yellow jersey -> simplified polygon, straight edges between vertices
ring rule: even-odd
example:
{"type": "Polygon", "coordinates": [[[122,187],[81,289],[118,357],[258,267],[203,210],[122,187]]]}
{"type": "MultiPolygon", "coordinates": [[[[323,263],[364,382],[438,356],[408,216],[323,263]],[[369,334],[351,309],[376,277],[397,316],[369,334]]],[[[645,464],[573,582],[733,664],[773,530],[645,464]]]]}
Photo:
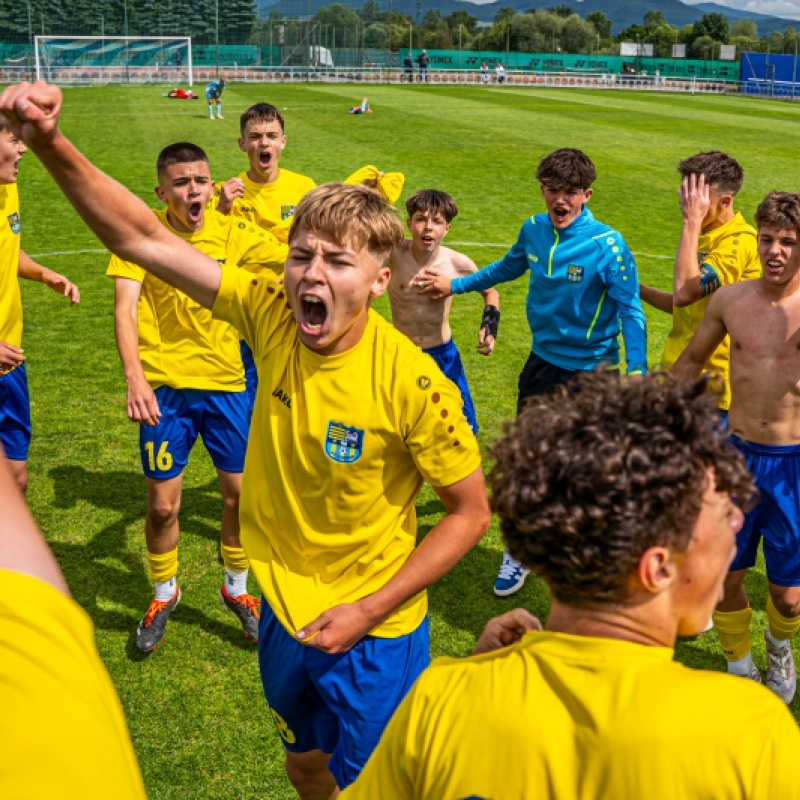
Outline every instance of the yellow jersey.
{"type": "MultiPolygon", "coordinates": [[[[251,345],[260,378],[245,463],[240,511],[241,540],[263,593],[280,622],[292,634],[335,605],[356,602],[385,585],[405,563],[415,547],[417,531],[415,500],[424,479],[434,486],[449,486],[467,477],[480,467],[479,447],[463,415],[460,392],[441,372],[434,361],[372,310],[360,342],[345,353],[324,357],[303,346],[281,285],[267,276],[252,277],[225,266],[213,314],[235,325],[251,345]]],[[[427,610],[426,592],[419,593],[370,632],[375,636],[396,637],[417,629],[427,610]]]]}
{"type": "Polygon", "coordinates": [[[22,341],[22,329],[23,323],[21,297],[18,275],[20,246],[20,223],[18,189],[16,184],[0,184],[0,340],[20,348],[22,341]]]}
{"type": "Polygon", "coordinates": [[[258,183],[251,180],[246,172],[239,175],[244,185],[244,195],[233,203],[232,214],[269,230],[274,226],[293,217],[295,207],[306,193],[315,188],[316,184],[311,178],[280,168],[278,178],[270,183],[258,183]]]}
{"type": "MultiPolygon", "coordinates": [[[[139,353],[146,379],[153,389],[163,385],[178,389],[244,391],[245,385],[238,333],[229,324],[212,318],[211,312],[184,294],[134,264],[112,255],[106,274],[111,277],[127,278],[142,284],[138,308],[139,353]]],[[[181,238],[220,263],[240,267],[254,274],[270,267],[282,270],[288,248],[265,231],[242,220],[206,210],[204,229],[193,233],[179,233],[169,223],[165,209],[155,212],[162,224],[181,238]]]]}
{"type": "MultiPolygon", "coordinates": [[[[737,211],[733,218],[720,227],[701,235],[698,242],[698,264],[711,266],[719,278],[720,286],[760,277],[761,267],[757,251],[757,233],[737,211]]],[[[673,325],[666,342],[661,364],[663,370],[669,370],[687,346],[703,319],[712,294],[710,294],[686,307],[673,306],[673,325]]],[[[717,375],[724,384],[724,390],[718,402],[720,409],[729,410],[731,397],[729,367],[730,341],[727,335],[706,364],[706,370],[717,375]]]]}
{"type": "Polygon", "coordinates": [[[395,713],[359,779],[342,793],[341,800],[438,800],[548,798],[552,800],[593,800],[646,798],[650,800],[796,800],[800,795],[796,771],[800,732],[786,705],[766,688],[746,679],[710,671],[693,670],[673,661],[673,650],[618,640],[537,631],[525,635],[517,645],[466,659],[439,658],[423,673],[395,713]]]}
{"type": "Polygon", "coordinates": [[[53,797],[62,800],[147,800],[119,699],[96,649],[93,624],[87,614],[73,601],[42,580],[2,568],[0,577],[0,694],[3,703],[0,718],[0,749],[3,765],[0,771],[0,797],[36,800],[53,797]]]}

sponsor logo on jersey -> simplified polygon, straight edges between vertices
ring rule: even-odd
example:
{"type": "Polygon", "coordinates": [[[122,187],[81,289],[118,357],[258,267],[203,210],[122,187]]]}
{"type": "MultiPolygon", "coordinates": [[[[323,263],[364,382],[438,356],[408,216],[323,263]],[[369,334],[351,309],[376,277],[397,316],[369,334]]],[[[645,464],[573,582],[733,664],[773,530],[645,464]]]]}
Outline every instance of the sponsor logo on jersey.
{"type": "Polygon", "coordinates": [[[353,463],[359,459],[363,450],[364,431],[337,422],[329,421],[327,431],[325,446],[326,453],[331,460],[341,463],[353,463]]]}
{"type": "Polygon", "coordinates": [[[20,230],[20,221],[19,214],[15,212],[7,216],[7,219],[12,232],[15,234],[19,234],[20,230]]]}
{"type": "Polygon", "coordinates": [[[276,398],[283,404],[288,408],[291,409],[291,400],[287,393],[283,392],[280,388],[276,388],[271,395],[276,398]]]}
{"type": "Polygon", "coordinates": [[[571,283],[581,283],[584,276],[584,266],[570,265],[567,268],[567,281],[571,283]]]}
{"type": "Polygon", "coordinates": [[[430,388],[432,384],[432,382],[430,378],[426,376],[421,376],[417,379],[416,383],[419,388],[424,391],[430,388]]]}
{"type": "Polygon", "coordinates": [[[282,205],[280,211],[282,220],[285,220],[294,215],[295,205],[282,205]]]}

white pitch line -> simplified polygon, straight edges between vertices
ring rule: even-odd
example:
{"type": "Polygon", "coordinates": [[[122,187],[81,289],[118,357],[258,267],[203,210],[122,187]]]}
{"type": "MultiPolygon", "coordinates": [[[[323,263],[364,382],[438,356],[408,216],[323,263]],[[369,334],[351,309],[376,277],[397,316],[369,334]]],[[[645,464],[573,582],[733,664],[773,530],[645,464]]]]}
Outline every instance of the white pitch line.
{"type": "MultiPolygon", "coordinates": [[[[93,254],[108,253],[108,249],[81,249],[83,250],[63,251],[54,251],[50,252],[29,254],[30,258],[41,258],[50,257],[69,256],[81,254],[93,254]]],[[[454,245],[458,247],[477,247],[510,249],[511,244],[497,243],[455,242],[448,242],[448,245],[454,245]]],[[[674,259],[673,255],[663,255],[638,252],[633,252],[633,256],[657,259],[674,259]]]]}
{"type": "Polygon", "coordinates": [[[43,253],[27,254],[32,258],[56,257],[61,256],[68,256],[80,254],[91,254],[108,253],[108,249],[81,249],[83,250],[63,251],[56,251],[43,253]]]}

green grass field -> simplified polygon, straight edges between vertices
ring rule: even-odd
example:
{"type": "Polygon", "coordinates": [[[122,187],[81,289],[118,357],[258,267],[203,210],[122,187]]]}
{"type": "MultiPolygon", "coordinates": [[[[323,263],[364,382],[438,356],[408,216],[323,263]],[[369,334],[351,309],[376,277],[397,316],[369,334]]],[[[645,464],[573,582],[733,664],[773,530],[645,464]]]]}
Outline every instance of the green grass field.
{"type": "MultiPolygon", "coordinates": [[[[218,555],[218,521],[222,509],[213,467],[199,446],[186,473],[181,518],[181,603],[170,620],[165,643],[145,658],[134,648],[133,631],[153,595],[144,560],[145,482],[140,470],[135,426],[126,419],[124,384],[113,338],[111,281],[103,277],[108,258],[32,155],[25,157],[20,176],[24,249],[45,265],[68,275],[82,288],[82,303],[73,309],[44,287],[24,282],[25,338],[35,429],[31,452],[29,501],[77,599],[95,621],[99,648],[122,700],[150,798],[293,798],[283,772],[282,750],[261,693],[255,647],[243,638],[238,622],[216,600],[223,570],[218,555]]],[[[664,289],[671,287],[671,258],[680,232],[676,161],[701,149],[724,149],[740,160],[748,175],[737,205],[751,221],[758,201],[771,189],[795,190],[796,149],[800,143],[800,109],[788,104],[724,97],[479,87],[369,87],[372,116],[348,116],[346,112],[366,91],[361,86],[231,86],[225,92],[224,121],[206,119],[205,103],[164,100],[161,88],[94,88],[66,90],[63,129],[92,160],[148,202],[154,202],[155,158],[162,146],[178,140],[192,140],[208,150],[214,178],[223,180],[245,169],[247,161],[236,145],[239,113],[256,101],[270,101],[285,110],[288,143],[282,164],[322,182],[340,180],[365,163],[406,173],[405,195],[431,186],[451,192],[461,208],[446,243],[469,254],[479,266],[503,255],[526,216],[544,209],[533,174],[540,156],[560,146],[581,147],[595,160],[599,174],[591,206],[597,217],[621,230],[638,259],[642,280],[664,289]]],[[[549,605],[543,585],[532,578],[518,596],[500,601],[491,592],[502,549],[496,523],[479,546],[430,591],[433,654],[466,655],[487,618],[521,603],[544,619],[549,605]]],[[[454,301],[453,328],[464,358],[482,426],[481,444],[488,445],[514,411],[517,377],[531,345],[524,313],[525,281],[501,287],[503,316],[497,350],[489,360],[474,353],[481,299],[471,295],[454,301]]],[[[725,669],[714,633],[678,645],[678,659],[694,667],[725,669]]],[[[755,616],[755,660],[763,670],[766,579],[761,569],[747,579],[755,616]]],[[[648,309],[650,362],[657,366],[670,321],[667,316],[648,309]]],[[[429,530],[443,509],[427,486],[418,499],[421,533],[429,530]]],[[[800,717],[800,700],[791,709],[800,717]]]]}

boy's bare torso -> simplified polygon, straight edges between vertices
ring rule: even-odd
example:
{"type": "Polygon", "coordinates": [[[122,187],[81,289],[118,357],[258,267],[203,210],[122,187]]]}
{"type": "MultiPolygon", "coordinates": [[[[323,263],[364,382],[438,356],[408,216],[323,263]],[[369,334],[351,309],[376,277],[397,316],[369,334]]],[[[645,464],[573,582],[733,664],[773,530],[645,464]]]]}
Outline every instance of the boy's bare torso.
{"type": "Polygon", "coordinates": [[[475,266],[468,257],[442,245],[425,263],[420,263],[414,256],[412,240],[408,239],[392,253],[392,277],[388,289],[394,326],[421,348],[428,349],[445,343],[451,339],[451,331],[449,323],[449,313],[452,297],[434,300],[427,294],[420,294],[420,288],[417,283],[417,275],[423,268],[430,268],[445,276],[457,277],[475,272],[475,266]]]}
{"type": "Polygon", "coordinates": [[[759,279],[731,286],[726,292],[722,318],[730,336],[731,381],[732,399],[729,418],[732,431],[743,438],[757,443],[783,445],[800,444],[800,290],[780,298],[770,296],[759,279]]]}

